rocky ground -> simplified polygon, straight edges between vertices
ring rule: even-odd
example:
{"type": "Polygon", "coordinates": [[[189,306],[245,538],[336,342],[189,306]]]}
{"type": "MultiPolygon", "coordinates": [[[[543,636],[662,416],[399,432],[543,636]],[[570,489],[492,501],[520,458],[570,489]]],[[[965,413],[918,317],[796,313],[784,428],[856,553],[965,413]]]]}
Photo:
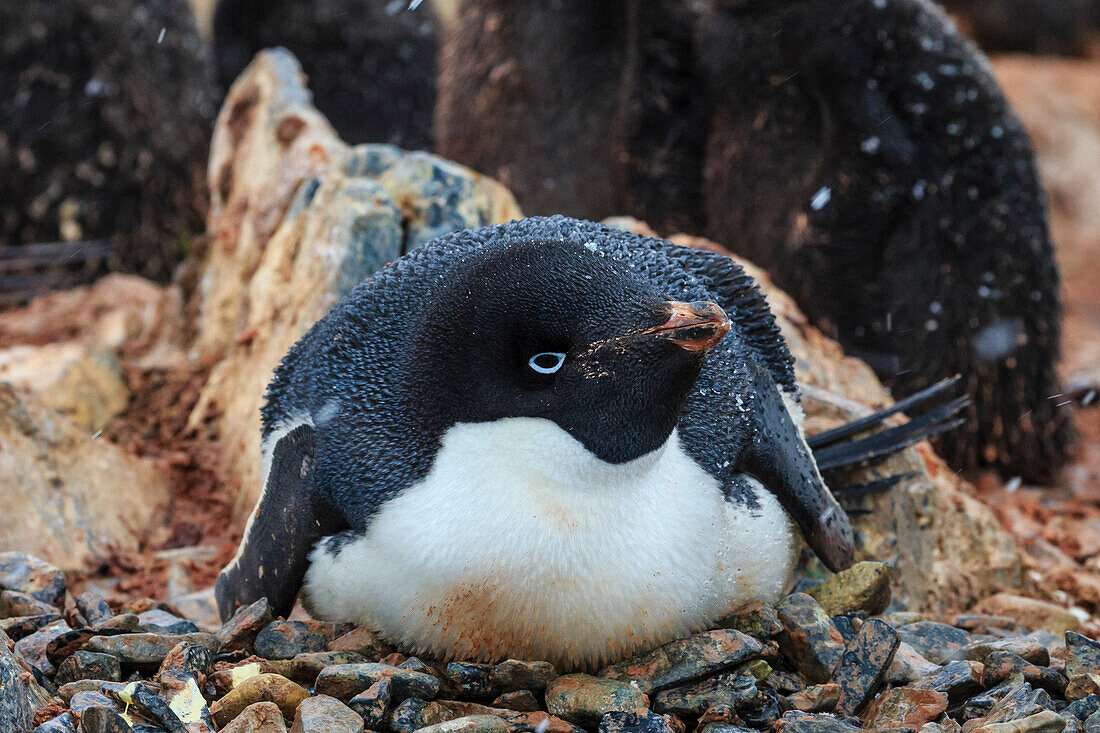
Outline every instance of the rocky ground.
{"type": "Polygon", "coordinates": [[[187,617],[187,611],[148,599],[111,604],[92,591],[72,595],[60,570],[22,553],[0,553],[0,730],[50,732],[186,731],[360,733],[365,730],[395,733],[570,733],[583,730],[611,733],[737,733],[751,729],[795,732],[877,730],[983,733],[1050,733],[1100,729],[1100,644],[1076,631],[1080,619],[1055,605],[1017,597],[1001,596],[996,614],[975,613],[933,617],[891,609],[890,567],[868,561],[772,604],[755,603],[736,610],[711,629],[595,671],[558,670],[543,660],[510,660],[492,664],[418,658],[379,639],[366,627],[273,618],[265,598],[240,610],[222,626],[187,617]]]}

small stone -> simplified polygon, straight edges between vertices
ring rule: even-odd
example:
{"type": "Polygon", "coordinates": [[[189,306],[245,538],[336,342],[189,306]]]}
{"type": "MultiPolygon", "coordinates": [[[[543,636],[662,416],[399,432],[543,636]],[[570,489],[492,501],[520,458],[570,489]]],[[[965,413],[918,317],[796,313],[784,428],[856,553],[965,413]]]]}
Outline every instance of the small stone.
{"type": "Polygon", "coordinates": [[[308,652],[297,655],[289,662],[289,673],[285,675],[298,682],[312,686],[322,670],[329,666],[366,663],[366,658],[357,653],[344,651],[338,652],[324,651],[322,652],[308,652]]]}
{"type": "Polygon", "coordinates": [[[408,698],[395,707],[388,723],[389,730],[393,733],[413,733],[420,728],[425,727],[420,724],[421,714],[428,705],[427,701],[417,698],[408,698]]]}
{"type": "Polygon", "coordinates": [[[254,646],[257,655],[266,659],[290,659],[300,653],[325,651],[336,637],[335,626],[331,623],[315,621],[287,621],[282,620],[272,622],[259,632],[255,639],[254,646]]]}
{"type": "Polygon", "coordinates": [[[930,689],[946,694],[951,705],[955,705],[970,697],[982,688],[981,679],[981,665],[966,661],[953,661],[934,671],[924,676],[911,685],[916,689],[930,689]]]}
{"type": "MultiPolygon", "coordinates": [[[[573,725],[560,718],[552,716],[541,710],[527,713],[491,707],[473,702],[445,701],[436,701],[426,704],[420,708],[415,722],[419,726],[431,725],[473,715],[493,715],[505,721],[513,731],[524,731],[543,730],[547,733],[575,733],[573,725]]],[[[393,727],[392,719],[396,718],[398,713],[396,709],[390,722],[393,727]]]]}
{"type": "Polygon", "coordinates": [[[558,677],[546,687],[546,706],[550,714],[580,725],[597,726],[605,714],[613,710],[627,711],[640,707],[648,707],[648,698],[634,685],[621,680],[595,677],[585,674],[571,674],[558,677]]]}
{"type": "Polygon", "coordinates": [[[768,687],[758,688],[758,695],[738,708],[737,712],[742,721],[751,728],[763,730],[772,728],[778,720],[783,711],[780,705],[780,699],[777,693],[768,687]]]}
{"type": "Polygon", "coordinates": [[[995,651],[1002,651],[1017,655],[1031,663],[1040,666],[1047,666],[1050,662],[1049,651],[1035,639],[1027,637],[1015,637],[991,642],[980,642],[968,645],[964,650],[965,658],[974,661],[985,662],[988,656],[995,651]]]}
{"type": "Polygon", "coordinates": [[[80,650],[67,658],[59,666],[54,682],[59,685],[79,680],[90,679],[121,681],[121,667],[118,659],[110,655],[80,650]]]}
{"type": "Polygon", "coordinates": [[[285,677],[273,674],[260,674],[248,678],[235,687],[230,692],[210,706],[210,711],[219,728],[226,725],[246,708],[254,703],[263,701],[275,703],[283,713],[284,718],[292,719],[298,705],[303,700],[309,697],[309,693],[303,688],[285,677]]]}
{"type": "Polygon", "coordinates": [[[985,614],[971,614],[959,614],[953,618],[952,625],[972,633],[988,634],[994,631],[1010,631],[1016,628],[1016,621],[1008,616],[985,614]]]}
{"type": "Polygon", "coordinates": [[[817,713],[834,712],[840,697],[840,686],[834,683],[825,683],[811,686],[790,695],[786,698],[791,708],[808,713],[817,713]]]}
{"type": "Polygon", "coordinates": [[[1066,631],[1065,636],[1066,647],[1065,670],[1066,675],[1070,677],[1080,674],[1100,674],[1100,643],[1073,631],[1066,631]]]}
{"type": "Polygon", "coordinates": [[[919,654],[931,662],[940,665],[950,662],[964,659],[964,648],[971,643],[970,636],[966,631],[942,623],[930,621],[921,621],[897,628],[898,633],[902,641],[908,644],[919,654]]]}
{"type": "Polygon", "coordinates": [[[775,606],[784,629],[779,637],[780,649],[795,665],[809,683],[827,682],[843,656],[845,645],[842,637],[829,616],[813,598],[803,593],[794,593],[781,601],[775,606]]]}
{"type": "Polygon", "coordinates": [[[251,704],[243,710],[226,726],[219,733],[287,733],[283,714],[278,705],[266,701],[251,704]]]}
{"type": "Polygon", "coordinates": [[[273,622],[273,617],[270,605],[267,598],[262,598],[252,604],[238,608],[232,617],[219,628],[216,635],[224,651],[230,651],[252,647],[259,633],[273,622]]]}
{"type": "MultiPolygon", "coordinates": [[[[1100,713],[1094,713],[1087,718],[1086,719],[1082,727],[1085,733],[1097,733],[1100,729],[1100,713]]],[[[1064,710],[1063,712],[1063,717],[1065,717],[1064,710]]]]}
{"type": "Polygon", "coordinates": [[[1077,674],[1070,677],[1064,693],[1067,700],[1072,701],[1076,701],[1091,695],[1100,695],[1100,675],[1094,674],[1077,674]]]}
{"type": "Polygon", "coordinates": [[[204,646],[182,642],[171,649],[162,662],[158,672],[158,676],[171,671],[177,671],[199,679],[205,678],[213,663],[214,654],[210,648],[204,646]]]}
{"type": "Polygon", "coordinates": [[[1002,696],[986,716],[974,722],[974,726],[985,726],[991,724],[1002,723],[1021,720],[1040,712],[1050,706],[1051,700],[1049,696],[1045,691],[1032,689],[1028,682],[1013,682],[1008,688],[1008,692],[1002,696]]]}
{"type": "Polygon", "coordinates": [[[717,627],[737,630],[760,640],[766,640],[776,637],[783,630],[778,615],[774,607],[761,601],[756,601],[743,606],[717,622],[717,627]]]}
{"type": "Polygon", "coordinates": [[[56,671],[55,665],[50,662],[47,653],[47,648],[53,639],[71,630],[67,623],[60,620],[41,628],[16,642],[15,647],[16,652],[29,664],[45,675],[52,676],[56,671]]]}
{"type": "Polygon", "coordinates": [[[147,685],[140,683],[129,683],[118,695],[121,701],[127,705],[127,710],[133,707],[146,718],[155,722],[162,728],[172,733],[184,733],[184,727],[175,711],[170,708],[165,700],[158,695],[147,685]]]}
{"type": "Polygon", "coordinates": [[[497,697],[492,703],[493,707],[501,708],[523,712],[533,712],[540,709],[539,702],[531,690],[515,690],[513,691],[504,693],[497,697]]]}
{"type": "Polygon", "coordinates": [[[452,662],[447,664],[443,671],[444,676],[450,683],[452,689],[461,697],[476,698],[489,698],[493,696],[493,673],[494,669],[492,665],[463,662],[452,662]]]}
{"type": "Polygon", "coordinates": [[[900,641],[898,634],[892,627],[877,619],[868,619],[861,627],[857,636],[837,667],[833,680],[841,687],[841,696],[837,706],[837,713],[854,717],[869,703],[875,692],[881,684],[900,641]]]}
{"type": "Polygon", "coordinates": [[[80,715],[80,733],[130,733],[134,730],[117,711],[109,707],[93,706],[83,711],[80,715]]]}
{"type": "Polygon", "coordinates": [[[366,727],[370,729],[379,729],[382,725],[393,701],[392,678],[388,677],[383,677],[373,684],[366,690],[356,695],[349,701],[348,706],[361,717],[366,727]]]}
{"type": "Polygon", "coordinates": [[[122,690],[124,686],[122,683],[99,680],[83,680],[75,682],[69,683],[63,685],[58,688],[58,695],[67,706],[71,704],[71,700],[78,694],[82,692],[96,692],[102,694],[109,692],[116,693],[122,690]]]}
{"type": "Polygon", "coordinates": [[[439,680],[428,674],[376,663],[334,665],[323,669],[317,677],[315,687],[318,694],[327,694],[342,700],[348,700],[370,687],[381,678],[392,677],[394,697],[399,700],[409,697],[432,699],[439,691],[441,686],[439,680]]]}
{"type": "Polygon", "coordinates": [[[302,701],[298,707],[291,733],[362,733],[364,729],[364,721],[353,711],[341,702],[327,695],[319,695],[302,701]]]}
{"type": "Polygon", "coordinates": [[[768,684],[775,689],[784,694],[791,694],[805,689],[807,685],[806,681],[797,673],[778,670],[774,670],[768,678],[768,684]]]}
{"type": "Polygon", "coordinates": [[[1032,664],[1023,658],[1009,652],[997,650],[989,654],[984,663],[983,681],[987,686],[999,684],[1018,674],[1034,687],[1042,688],[1059,697],[1063,696],[1067,682],[1065,677],[1057,670],[1032,664]]]}
{"type": "Polygon", "coordinates": [[[1063,607],[1044,601],[1032,598],[1027,598],[1002,592],[984,599],[975,606],[975,610],[984,613],[1010,617],[1021,627],[1028,629],[1044,629],[1060,636],[1067,631],[1076,631],[1080,625],[1080,620],[1063,607]]]}
{"type": "Polygon", "coordinates": [[[472,715],[427,726],[420,729],[421,733],[508,733],[509,727],[504,721],[497,717],[490,715],[472,715]]]}
{"type": "Polygon", "coordinates": [[[899,644],[886,675],[886,681],[891,684],[898,685],[908,684],[938,669],[939,665],[934,664],[926,659],[914,650],[912,646],[903,641],[899,644]]]}
{"type": "Polygon", "coordinates": [[[83,691],[73,695],[67,704],[73,713],[79,717],[83,715],[84,711],[93,707],[104,707],[113,709],[117,707],[114,701],[101,692],[93,691],[83,691]]]}
{"type": "Polygon", "coordinates": [[[720,677],[701,680],[682,686],[666,689],[656,694],[653,700],[653,709],[660,713],[670,713],[695,716],[701,715],[712,706],[722,704],[737,708],[756,697],[758,693],[754,678],[747,676],[720,677]]]}
{"type": "Polygon", "coordinates": [[[674,733],[665,717],[647,710],[637,710],[635,711],[611,711],[604,715],[599,724],[599,733],[674,733]]]}
{"type": "Polygon", "coordinates": [[[971,697],[957,712],[956,717],[961,720],[968,721],[987,717],[998,703],[1014,690],[1020,681],[1017,677],[1007,682],[1003,683],[971,697]]]}
{"type": "Polygon", "coordinates": [[[811,714],[798,711],[789,711],[783,715],[778,730],[784,733],[853,733],[860,730],[857,726],[853,725],[830,714],[811,714]]]}
{"type": "Polygon", "coordinates": [[[1068,717],[1072,716],[1082,722],[1100,709],[1100,696],[1094,695],[1089,695],[1085,697],[1077,700],[1066,707],[1062,712],[1063,715],[1068,717]]]}
{"type": "Polygon", "coordinates": [[[28,554],[17,552],[0,552],[0,588],[21,592],[58,609],[63,608],[66,589],[64,573],[55,567],[28,554]]]}
{"type": "Polygon", "coordinates": [[[76,733],[76,720],[70,712],[65,712],[60,715],[49,720],[39,725],[33,729],[32,733],[76,733]]]}
{"type": "Polygon", "coordinates": [[[192,622],[160,609],[152,609],[139,614],[138,619],[143,630],[154,633],[163,634],[183,634],[199,632],[198,626],[192,622]]]}
{"type": "Polygon", "coordinates": [[[200,645],[208,648],[213,652],[217,652],[219,644],[214,634],[200,632],[180,635],[162,635],[150,633],[130,633],[111,636],[96,636],[85,645],[84,650],[109,654],[118,657],[123,664],[144,665],[160,665],[172,649],[180,643],[200,645]]]}
{"type": "Polygon", "coordinates": [[[753,678],[759,683],[767,679],[773,671],[771,665],[763,659],[756,659],[737,666],[734,670],[735,674],[747,675],[753,678]]]}
{"type": "Polygon", "coordinates": [[[205,733],[213,730],[214,726],[210,710],[195,678],[183,672],[175,670],[161,670],[158,674],[158,681],[161,687],[161,694],[170,708],[184,725],[189,729],[189,733],[205,733]]]}
{"type": "Polygon", "coordinates": [[[1066,725],[1066,721],[1064,717],[1050,710],[1043,710],[1028,717],[1004,722],[986,724],[972,729],[969,733],[1062,733],[1066,725]]]}
{"type": "Polygon", "coordinates": [[[550,681],[559,676],[553,664],[543,661],[525,661],[510,659],[496,665],[493,669],[493,684],[504,691],[528,690],[536,692],[542,691],[550,681]]]}
{"type": "Polygon", "coordinates": [[[116,615],[90,628],[97,632],[105,632],[109,630],[115,630],[123,632],[136,633],[142,633],[140,622],[137,615],[133,614],[126,613],[116,615]]]}
{"type": "Polygon", "coordinates": [[[813,587],[807,590],[807,594],[816,599],[829,616],[834,616],[862,611],[872,615],[880,613],[888,606],[891,598],[890,582],[894,570],[884,563],[874,562],[859,562],[847,569],[835,574],[813,587]]]}
{"type": "Polygon", "coordinates": [[[360,626],[332,640],[326,647],[331,651],[350,651],[358,653],[369,659],[378,659],[394,651],[392,646],[384,641],[371,629],[365,626],[360,626]]]}
{"type": "Polygon", "coordinates": [[[0,619],[0,628],[12,641],[17,641],[49,625],[62,620],[61,616],[55,613],[32,616],[22,616],[0,619]]]}
{"type": "Polygon", "coordinates": [[[871,703],[861,716],[864,726],[868,728],[884,727],[898,727],[919,728],[926,723],[936,719],[946,711],[949,701],[945,694],[934,690],[920,690],[900,687],[886,690],[871,703]]]}
{"type": "Polygon", "coordinates": [[[761,642],[736,630],[714,630],[671,642],[640,656],[609,666],[600,672],[600,678],[634,683],[641,692],[647,693],[702,677],[759,656],[763,650],[761,642]]]}
{"type": "Polygon", "coordinates": [[[109,606],[103,598],[93,591],[88,590],[78,594],[75,598],[76,607],[87,622],[89,626],[94,626],[111,618],[113,614],[109,606]]]}
{"type": "Polygon", "coordinates": [[[7,618],[18,616],[35,616],[49,614],[60,614],[60,608],[41,601],[27,594],[12,590],[6,590],[0,593],[0,617],[7,618]]]}

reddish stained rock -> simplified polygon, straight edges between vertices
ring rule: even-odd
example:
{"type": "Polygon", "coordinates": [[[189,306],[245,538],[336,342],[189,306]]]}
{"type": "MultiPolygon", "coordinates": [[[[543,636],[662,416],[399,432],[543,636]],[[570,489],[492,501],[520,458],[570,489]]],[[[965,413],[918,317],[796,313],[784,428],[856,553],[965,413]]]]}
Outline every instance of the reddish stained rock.
{"type": "Polygon", "coordinates": [[[392,678],[384,677],[371,685],[368,689],[356,695],[348,702],[348,706],[362,718],[367,728],[374,730],[380,729],[393,701],[392,678]]]}
{"type": "Polygon", "coordinates": [[[839,664],[833,679],[841,688],[841,695],[837,707],[837,712],[844,715],[857,715],[870,700],[876,689],[881,685],[888,667],[900,642],[897,632],[889,625],[877,618],[864,621],[855,639],[839,664]]]}
{"type": "Polygon", "coordinates": [[[788,704],[795,710],[810,713],[833,712],[840,698],[841,690],[840,686],[834,683],[817,684],[792,694],[787,697],[788,704]]]}
{"type": "Polygon", "coordinates": [[[844,654],[845,641],[832,620],[815,599],[803,593],[795,593],[779,602],[776,606],[783,629],[779,637],[780,649],[795,665],[809,683],[828,682],[844,654]]]}
{"type": "Polygon", "coordinates": [[[933,690],[920,690],[902,687],[889,689],[877,697],[860,716],[865,727],[899,728],[904,727],[917,729],[926,723],[934,720],[947,710],[948,700],[946,694],[933,690]]]}
{"type": "MultiPolygon", "coordinates": [[[[493,715],[505,721],[512,730],[544,730],[544,733],[574,733],[574,727],[565,720],[542,711],[523,713],[505,709],[495,708],[471,702],[443,701],[433,702],[426,704],[413,698],[404,703],[412,703],[415,708],[424,705],[416,712],[415,721],[417,728],[475,715],[493,715]]],[[[394,721],[401,718],[400,707],[393,712],[394,721]]]]}
{"type": "Polygon", "coordinates": [[[954,705],[967,699],[982,689],[981,679],[984,666],[979,663],[966,661],[953,661],[922,677],[911,685],[914,689],[929,689],[941,692],[948,696],[950,704],[954,705]]]}
{"type": "Polygon", "coordinates": [[[510,692],[504,693],[499,696],[492,702],[492,707],[501,708],[523,712],[533,712],[539,710],[540,706],[538,700],[530,690],[518,690],[510,692]]]}
{"type": "Polygon", "coordinates": [[[736,630],[714,630],[671,642],[640,656],[610,666],[601,671],[599,676],[607,679],[632,682],[644,694],[702,677],[758,656],[762,653],[764,647],[759,641],[736,630]]]}
{"type": "Polygon", "coordinates": [[[539,661],[527,661],[510,659],[496,665],[493,670],[493,683],[503,691],[529,690],[535,692],[544,690],[547,684],[559,675],[551,662],[539,661]]]}
{"type": "Polygon", "coordinates": [[[585,674],[571,674],[558,677],[547,686],[545,697],[547,710],[553,715],[581,725],[597,725],[604,715],[611,711],[626,711],[649,706],[649,699],[636,686],[626,681],[595,677],[585,674]]]}
{"type": "Polygon", "coordinates": [[[247,648],[254,644],[257,634],[273,622],[271,607],[266,598],[262,598],[252,604],[238,608],[232,617],[221,626],[216,633],[217,639],[221,642],[223,651],[230,651],[247,648]]]}
{"type": "Polygon", "coordinates": [[[326,695],[319,695],[302,701],[298,707],[291,733],[362,733],[364,729],[364,721],[352,710],[336,699],[326,695]]]}

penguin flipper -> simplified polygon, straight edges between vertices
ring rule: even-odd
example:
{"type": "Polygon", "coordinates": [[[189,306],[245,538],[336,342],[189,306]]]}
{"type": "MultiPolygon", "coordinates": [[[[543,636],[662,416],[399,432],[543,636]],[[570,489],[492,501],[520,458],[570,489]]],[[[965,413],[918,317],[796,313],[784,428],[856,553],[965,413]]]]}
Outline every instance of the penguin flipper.
{"type": "Polygon", "coordinates": [[[272,461],[263,492],[250,518],[236,556],[219,575],[215,584],[215,596],[222,621],[229,619],[238,607],[267,597],[275,616],[287,616],[293,607],[309,564],[309,553],[317,540],[342,528],[335,512],[323,511],[312,490],[315,456],[315,428],[303,424],[282,437],[272,449],[272,461]]]}
{"type": "Polygon", "coordinates": [[[850,567],[854,559],[854,535],[849,519],[822,479],[809,449],[781,396],[780,390],[766,368],[754,362],[750,365],[752,405],[748,413],[752,422],[752,438],[739,460],[737,469],[753,476],[775,495],[798,527],[808,544],[830,570],[837,571],[850,567]]]}

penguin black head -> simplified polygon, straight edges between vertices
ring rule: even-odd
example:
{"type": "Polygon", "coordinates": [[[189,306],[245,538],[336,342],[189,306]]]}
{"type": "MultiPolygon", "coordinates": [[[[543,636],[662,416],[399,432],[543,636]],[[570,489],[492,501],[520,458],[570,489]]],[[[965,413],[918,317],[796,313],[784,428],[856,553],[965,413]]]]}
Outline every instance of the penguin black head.
{"type": "Polygon", "coordinates": [[[663,445],[675,427],[683,403],[699,374],[706,351],[719,342],[731,327],[725,313],[713,302],[684,303],[671,300],[622,265],[586,247],[564,242],[533,241],[496,246],[468,259],[442,287],[427,317],[413,336],[409,374],[428,414],[441,421],[436,427],[441,434],[451,424],[490,421],[512,417],[532,417],[550,419],[603,461],[617,464],[633,460],[663,445]]]}

